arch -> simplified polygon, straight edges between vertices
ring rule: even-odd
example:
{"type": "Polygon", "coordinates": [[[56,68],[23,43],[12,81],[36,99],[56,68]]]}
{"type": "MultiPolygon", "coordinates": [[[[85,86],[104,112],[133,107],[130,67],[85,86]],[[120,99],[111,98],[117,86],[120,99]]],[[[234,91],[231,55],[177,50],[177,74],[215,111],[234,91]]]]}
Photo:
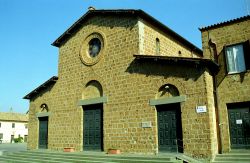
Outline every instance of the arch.
{"type": "Polygon", "coordinates": [[[82,99],[88,99],[102,97],[103,95],[103,90],[102,86],[99,82],[95,80],[92,80],[90,81],[86,84],[82,93],[82,99]]]}
{"type": "Polygon", "coordinates": [[[179,92],[179,90],[174,85],[170,84],[165,84],[163,85],[159,88],[157,93],[156,95],[156,99],[162,98],[166,98],[178,96],[180,95],[179,92]]]}
{"type": "Polygon", "coordinates": [[[184,95],[180,95],[179,90],[174,85],[170,84],[164,84],[159,88],[157,93],[156,94],[155,98],[151,99],[150,100],[149,102],[151,106],[166,104],[178,103],[186,101],[186,96],[184,95]]]}
{"type": "Polygon", "coordinates": [[[37,118],[43,117],[47,117],[51,115],[51,112],[49,112],[49,108],[47,104],[46,103],[42,103],[40,106],[40,111],[37,112],[36,115],[37,118]]]}
{"type": "Polygon", "coordinates": [[[42,103],[40,106],[41,109],[40,112],[49,112],[49,109],[47,104],[46,103],[42,103]]]}

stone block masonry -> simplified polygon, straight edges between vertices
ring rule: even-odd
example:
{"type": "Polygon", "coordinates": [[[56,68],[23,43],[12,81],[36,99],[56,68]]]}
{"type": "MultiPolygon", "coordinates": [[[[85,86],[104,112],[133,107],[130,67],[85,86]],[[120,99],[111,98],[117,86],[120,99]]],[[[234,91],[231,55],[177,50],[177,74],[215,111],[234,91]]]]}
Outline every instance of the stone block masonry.
{"type": "Polygon", "coordinates": [[[201,65],[170,64],[163,61],[150,61],[136,60],[133,54],[155,55],[156,48],[155,41],[158,37],[160,44],[160,54],[156,55],[166,56],[197,58],[202,56],[167,32],[162,31],[152,23],[141,19],[139,17],[110,15],[97,15],[87,19],[83,24],[81,28],[59,47],[58,81],[53,85],[34,97],[30,102],[30,129],[28,149],[37,149],[39,140],[39,122],[36,116],[41,110],[40,105],[45,102],[48,106],[49,115],[48,126],[48,148],[52,150],[58,150],[62,151],[65,147],[71,147],[78,151],[84,151],[83,139],[84,135],[84,111],[83,107],[78,105],[80,100],[87,100],[92,98],[107,97],[107,101],[103,103],[103,150],[108,152],[108,149],[119,149],[125,153],[146,153],[157,154],[159,150],[157,110],[156,107],[149,104],[149,99],[168,98],[172,98],[171,93],[161,93],[159,89],[166,85],[170,85],[177,89],[178,94],[186,97],[186,101],[180,103],[183,141],[183,150],[184,153],[193,157],[210,159],[214,156],[217,144],[216,136],[212,77],[208,70],[205,66],[201,65]],[[84,41],[94,33],[98,33],[103,38],[102,43],[102,49],[98,58],[84,58],[81,53],[87,53],[89,49],[82,49],[82,47],[88,45],[84,41]],[[197,113],[195,109],[197,105],[206,105],[208,111],[204,113],[197,113]],[[143,122],[148,122],[150,127],[142,127],[143,122]],[[89,65],[83,62],[84,59],[88,60],[89,65]]]}

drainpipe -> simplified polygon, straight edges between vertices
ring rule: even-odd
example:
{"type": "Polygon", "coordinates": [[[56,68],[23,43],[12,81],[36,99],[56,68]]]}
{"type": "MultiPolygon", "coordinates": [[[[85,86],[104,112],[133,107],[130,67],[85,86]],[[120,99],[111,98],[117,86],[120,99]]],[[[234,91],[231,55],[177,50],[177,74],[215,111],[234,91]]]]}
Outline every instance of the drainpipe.
{"type": "MultiPolygon", "coordinates": [[[[215,105],[216,121],[217,131],[218,147],[218,152],[221,153],[222,153],[223,149],[222,136],[222,131],[221,127],[222,127],[220,123],[220,115],[218,101],[219,101],[218,98],[218,93],[216,77],[216,73],[212,73],[213,75],[213,85],[214,93],[213,91],[215,105]]],[[[214,60],[217,64],[218,63],[218,59],[217,46],[215,42],[213,42],[210,38],[209,40],[209,45],[213,50],[213,54],[214,60]]],[[[210,52],[211,54],[211,51],[210,52]]]]}

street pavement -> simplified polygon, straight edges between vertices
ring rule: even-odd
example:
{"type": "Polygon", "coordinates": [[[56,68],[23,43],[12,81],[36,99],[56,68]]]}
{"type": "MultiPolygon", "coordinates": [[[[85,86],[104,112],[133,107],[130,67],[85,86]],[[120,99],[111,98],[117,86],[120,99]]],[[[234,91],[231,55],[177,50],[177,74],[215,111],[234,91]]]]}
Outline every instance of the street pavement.
{"type": "Polygon", "coordinates": [[[6,152],[14,152],[23,151],[27,150],[27,143],[2,143],[4,144],[0,144],[0,156],[1,154],[1,153],[6,152]]]}

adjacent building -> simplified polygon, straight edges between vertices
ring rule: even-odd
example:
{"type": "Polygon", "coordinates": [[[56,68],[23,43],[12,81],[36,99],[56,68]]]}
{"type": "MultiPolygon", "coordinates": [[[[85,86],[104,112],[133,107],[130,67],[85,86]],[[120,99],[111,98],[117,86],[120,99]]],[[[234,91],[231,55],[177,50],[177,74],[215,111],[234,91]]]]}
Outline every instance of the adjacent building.
{"type": "Polygon", "coordinates": [[[202,28],[200,30],[202,34],[203,53],[205,58],[213,59],[220,67],[219,72],[215,75],[214,82],[215,99],[216,103],[217,125],[219,148],[222,152],[227,152],[231,149],[240,148],[250,148],[250,110],[249,112],[250,104],[250,53],[250,15],[239,18],[202,28]]]}
{"type": "MultiPolygon", "coordinates": [[[[28,149],[47,148],[53,150],[62,150],[67,147],[71,147],[78,151],[87,151],[91,150],[104,151],[111,149],[119,149],[125,153],[147,153],[156,154],[160,152],[180,152],[193,157],[211,160],[221,150],[226,152],[233,148],[229,132],[228,110],[235,110],[235,106],[244,106],[247,119],[237,118],[237,123],[249,126],[249,96],[246,89],[250,89],[249,73],[244,68],[244,77],[241,70],[238,74],[226,75],[220,79],[223,70],[221,65],[226,63],[219,62],[219,55],[223,48],[235,43],[244,42],[249,39],[249,16],[209,27],[202,28],[203,51],[143,11],[139,10],[97,10],[90,8],[88,12],[85,14],[66,31],[52,44],[59,48],[59,54],[58,77],[54,76],[23,98],[30,100],[29,119],[29,130],[28,149]],[[244,33],[245,37],[236,36],[234,42],[226,43],[227,37],[224,33],[231,36],[244,33]],[[237,28],[236,34],[232,34],[231,28],[237,28]],[[218,31],[224,32],[219,35],[218,31]]],[[[250,143],[246,140],[241,147],[245,149],[250,143]]],[[[250,136],[246,135],[245,139],[249,140],[250,136]]]]}
{"type": "Polygon", "coordinates": [[[26,114],[17,113],[9,112],[0,112],[0,139],[2,143],[10,143],[14,142],[14,139],[17,138],[22,137],[24,142],[27,142],[28,134],[28,115],[26,114]]]}

